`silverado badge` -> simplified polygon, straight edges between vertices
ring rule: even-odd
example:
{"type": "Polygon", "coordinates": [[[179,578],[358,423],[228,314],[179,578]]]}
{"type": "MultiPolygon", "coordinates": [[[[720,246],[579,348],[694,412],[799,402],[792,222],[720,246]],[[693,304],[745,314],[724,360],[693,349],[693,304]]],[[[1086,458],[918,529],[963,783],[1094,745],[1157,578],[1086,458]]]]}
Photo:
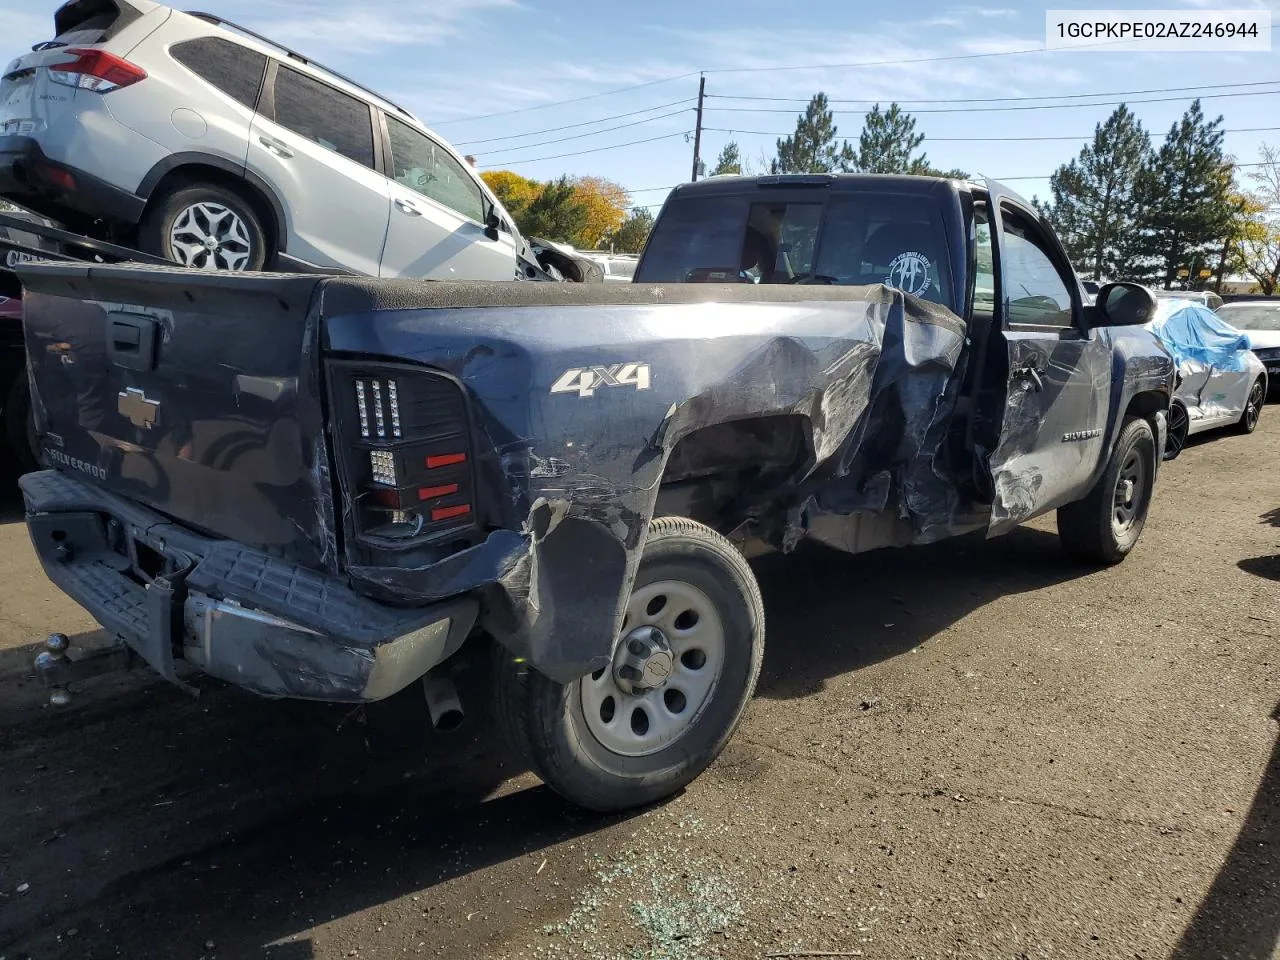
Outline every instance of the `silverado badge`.
{"type": "Polygon", "coordinates": [[[118,394],[118,412],[127,418],[136,427],[143,429],[150,429],[157,421],[159,401],[148,399],[143,390],[139,388],[130,387],[118,394]]]}

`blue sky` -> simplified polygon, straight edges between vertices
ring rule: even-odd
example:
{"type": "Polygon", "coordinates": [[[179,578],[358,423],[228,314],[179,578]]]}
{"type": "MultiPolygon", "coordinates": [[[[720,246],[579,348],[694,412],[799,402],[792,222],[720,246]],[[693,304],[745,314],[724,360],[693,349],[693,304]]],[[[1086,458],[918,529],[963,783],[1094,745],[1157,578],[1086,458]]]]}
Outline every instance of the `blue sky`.
{"type": "MultiPolygon", "coordinates": [[[[774,0],[728,0],[571,3],[560,0],[192,0],[204,8],[295,46],[406,105],[459,149],[477,155],[481,167],[504,167],[541,180],[564,173],[605,175],[632,190],[635,204],[660,204],[667,187],[689,178],[697,71],[708,70],[703,155],[709,166],[724,143],[736,137],[751,164],[773,154],[776,135],[789,132],[810,94],[822,89],[833,100],[898,101],[915,114],[933,164],[1008,179],[1023,194],[1048,194],[1047,174],[1078,151],[1079,140],[1009,140],[1018,137],[1087,137],[1113,105],[1074,105],[1068,108],[967,112],[953,104],[910,101],[968,98],[1042,97],[1203,86],[1206,113],[1224,116],[1226,129],[1280,127],[1280,53],[1042,52],[923,62],[929,59],[1043,48],[1046,6],[989,1],[982,5],[916,0],[876,5],[829,0],[787,6],[774,0]],[[1273,81],[1277,93],[1208,98],[1209,86],[1273,81]]],[[[14,54],[52,35],[53,1],[0,0],[0,30],[14,54]]],[[[1165,132],[1196,91],[1098,97],[1103,101],[1126,99],[1149,130],[1165,132]]],[[[1280,142],[1279,131],[1228,133],[1226,146],[1242,163],[1256,160],[1260,141],[1280,142]]],[[[840,134],[856,140],[866,105],[836,104],[840,134]]],[[[1262,7],[1260,0],[1160,0],[1151,7],[1262,7]]],[[[1280,2],[1273,3],[1273,19],[1280,24],[1280,2]]]]}

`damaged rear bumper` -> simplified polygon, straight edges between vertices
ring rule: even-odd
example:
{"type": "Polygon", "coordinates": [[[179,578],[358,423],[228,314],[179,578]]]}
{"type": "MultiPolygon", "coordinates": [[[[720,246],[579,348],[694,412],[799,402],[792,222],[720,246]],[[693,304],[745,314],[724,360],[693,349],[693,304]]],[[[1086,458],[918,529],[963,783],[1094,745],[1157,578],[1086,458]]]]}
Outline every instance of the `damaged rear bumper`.
{"type": "Polygon", "coordinates": [[[266,696],[349,702],[377,701],[398,692],[458,649],[475,623],[478,602],[465,596],[414,609],[397,609],[356,594],[345,582],[225,540],[206,538],[134,503],[57,472],[44,470],[21,478],[28,529],[42,565],[51,580],[164,677],[181,686],[176,664],[183,660],[207,674],[266,696]]]}

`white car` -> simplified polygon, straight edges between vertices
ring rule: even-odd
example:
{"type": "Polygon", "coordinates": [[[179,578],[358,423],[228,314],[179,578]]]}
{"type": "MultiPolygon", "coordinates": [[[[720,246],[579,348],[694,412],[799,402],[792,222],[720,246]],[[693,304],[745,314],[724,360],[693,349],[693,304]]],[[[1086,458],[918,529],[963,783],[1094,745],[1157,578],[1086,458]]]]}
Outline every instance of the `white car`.
{"type": "Polygon", "coordinates": [[[53,37],[10,61],[0,76],[0,194],[84,233],[106,223],[108,238],[190,267],[208,270],[316,270],[379,277],[504,280],[527,276],[528,245],[503,207],[466,160],[403,107],[295,51],[212,14],[184,13],[148,0],[70,0],[53,15],[53,37]]]}
{"type": "Polygon", "coordinates": [[[1280,396],[1280,299],[1263,301],[1239,301],[1225,304],[1216,311],[1220,317],[1247,335],[1253,352],[1265,366],[1270,386],[1270,397],[1280,396]]]}
{"type": "Polygon", "coordinates": [[[1156,317],[1145,326],[1158,337],[1177,363],[1177,385],[1169,415],[1165,459],[1172,460],[1181,452],[1189,436],[1218,428],[1233,427],[1240,433],[1252,433],[1258,422],[1266,397],[1268,378],[1264,365],[1251,351],[1249,337],[1203,305],[1188,300],[1159,298],[1156,317]]]}

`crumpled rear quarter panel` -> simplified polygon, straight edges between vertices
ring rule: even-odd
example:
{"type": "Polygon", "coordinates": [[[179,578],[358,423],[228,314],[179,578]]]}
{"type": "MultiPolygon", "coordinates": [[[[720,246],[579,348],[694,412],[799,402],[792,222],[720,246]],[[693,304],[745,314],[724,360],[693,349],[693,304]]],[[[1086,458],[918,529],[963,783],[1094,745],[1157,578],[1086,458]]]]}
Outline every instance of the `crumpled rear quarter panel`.
{"type": "Polygon", "coordinates": [[[485,597],[484,625],[505,645],[555,679],[567,681],[608,663],[669,455],[682,438],[710,425],[778,414],[803,418],[809,444],[786,484],[745,520],[776,521],[780,547],[787,550],[811,533],[837,545],[849,536],[842,525],[886,513],[908,542],[934,539],[973,525],[940,456],[964,359],[964,323],[947,309],[881,286],[629,285],[433,284],[333,280],[322,294],[328,351],[420,363],[454,375],[468,394],[477,459],[499,502],[500,526],[485,542],[437,563],[412,568],[352,565],[352,580],[377,596],[420,604],[470,590],[485,597]],[[570,369],[643,362],[650,370],[647,390],[628,384],[552,394],[551,388],[570,369]]]}

